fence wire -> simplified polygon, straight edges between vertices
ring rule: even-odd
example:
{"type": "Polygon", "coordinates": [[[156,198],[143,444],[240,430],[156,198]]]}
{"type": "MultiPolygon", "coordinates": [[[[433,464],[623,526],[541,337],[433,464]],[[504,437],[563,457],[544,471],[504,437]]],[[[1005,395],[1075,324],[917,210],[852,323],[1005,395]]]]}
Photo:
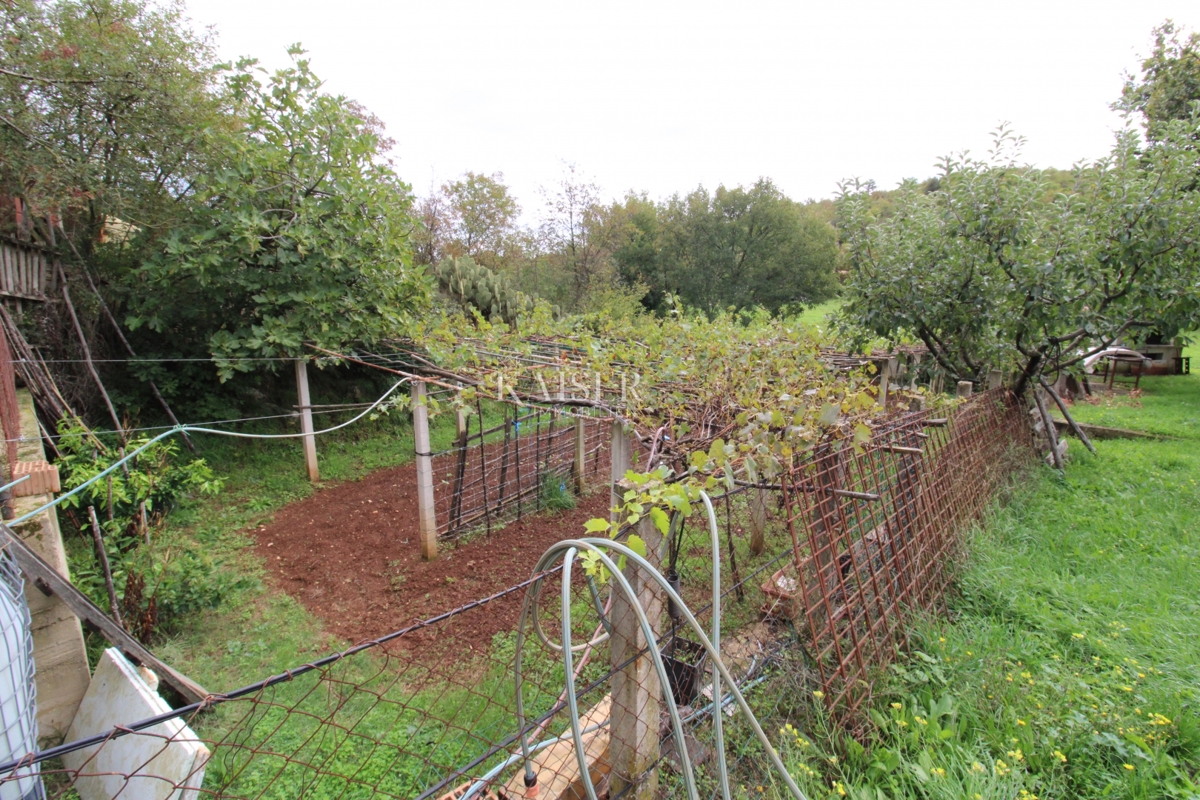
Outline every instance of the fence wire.
{"type": "Polygon", "coordinates": [[[796,562],[773,578],[780,597],[793,602],[807,630],[829,708],[858,727],[866,722],[861,712],[881,671],[906,644],[905,617],[911,611],[940,609],[962,551],[962,532],[982,514],[1000,484],[1011,476],[1015,460],[1032,453],[1032,435],[1017,404],[1008,400],[1003,389],[979,395],[945,419],[924,411],[896,416],[874,432],[869,446],[857,447],[846,441],[821,443],[811,459],[793,469],[783,482],[789,528],[797,544],[796,562]]]}
{"type": "Polygon", "coordinates": [[[567,416],[552,410],[536,408],[520,410],[503,404],[504,421],[500,425],[485,429],[483,414],[467,416],[465,429],[451,448],[433,455],[435,510],[439,537],[453,537],[472,530],[485,529],[490,533],[493,527],[541,510],[557,496],[582,490],[586,485],[608,480],[611,422],[607,417],[567,416]]]}
{"type": "Polygon", "coordinates": [[[661,544],[643,527],[652,560],[699,622],[704,636],[688,626],[686,612],[633,563],[624,568],[653,637],[636,627],[636,608],[613,591],[614,579],[595,584],[576,559],[564,600],[562,559],[547,561],[534,576],[498,593],[331,656],[172,713],[189,726],[167,734],[163,717],[129,721],[111,731],[0,765],[0,790],[40,769],[54,793],[97,776],[120,779],[115,797],[138,797],[139,778],[155,777],[163,796],[243,798],[386,798],[465,800],[472,797],[551,800],[586,797],[585,780],[594,782],[599,798],[687,796],[688,772],[699,797],[715,797],[725,774],[739,797],[777,778],[753,729],[756,716],[772,736],[784,720],[801,720],[816,689],[822,689],[829,707],[855,730],[877,675],[903,645],[910,614],[940,607],[962,551],[963,534],[1030,451],[1024,415],[998,392],[978,396],[942,420],[927,412],[888,416],[865,445],[825,441],[774,488],[742,487],[716,500],[719,554],[714,555],[706,516],[676,517],[661,544]],[[164,758],[125,763],[111,750],[151,741],[160,755],[188,743],[205,745],[209,757],[169,772],[164,758]],[[730,677],[715,691],[715,662],[705,642],[715,617],[721,624],[720,660],[730,677]],[[526,626],[493,634],[496,615],[514,613],[527,602],[526,626]],[[566,629],[574,646],[569,672],[556,645],[566,629]],[[729,683],[746,696],[752,716],[741,711],[729,683]],[[714,606],[713,577],[720,578],[719,609],[714,606]],[[661,682],[653,664],[660,656],[667,680],[661,682]],[[681,725],[671,724],[673,701],[681,725]]]}

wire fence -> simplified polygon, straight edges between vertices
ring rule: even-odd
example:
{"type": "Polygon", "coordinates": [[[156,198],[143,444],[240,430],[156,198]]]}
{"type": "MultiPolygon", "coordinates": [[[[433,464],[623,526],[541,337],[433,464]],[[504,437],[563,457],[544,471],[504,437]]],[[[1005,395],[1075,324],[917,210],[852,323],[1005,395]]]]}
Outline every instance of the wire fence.
{"type": "Polygon", "coordinates": [[[52,792],[102,776],[114,797],[162,796],[248,798],[539,798],[584,798],[589,780],[600,797],[716,796],[723,785],[780,787],[791,782],[773,747],[780,720],[800,720],[815,689],[823,689],[830,709],[855,725],[878,673],[903,648],[910,614],[940,607],[969,527],[1029,454],[1025,419],[999,392],[976,397],[942,420],[924,412],[889,416],[866,444],[829,440],[773,487],[740,487],[686,518],[676,514],[665,537],[643,521],[638,531],[648,545],[646,561],[608,540],[565,541],[543,556],[531,579],[324,659],[158,717],[136,721],[0,766],[0,790],[40,768],[52,792]],[[205,746],[209,757],[168,770],[172,747],[205,746]],[[183,720],[188,727],[165,728],[167,718],[183,720]]]}
{"type": "MultiPolygon", "coordinates": [[[[0,758],[7,760],[18,758],[36,748],[38,737],[36,721],[36,686],[34,678],[32,623],[20,570],[7,552],[0,551],[0,758]]],[[[35,765],[26,769],[21,777],[0,785],[0,797],[39,800],[44,797],[39,768],[35,765]]]]}
{"type": "Polygon", "coordinates": [[[963,548],[962,532],[979,517],[1018,464],[1033,451],[1032,432],[1019,407],[1001,388],[978,396],[948,417],[937,418],[929,410],[900,415],[873,433],[870,447],[857,447],[848,442],[822,442],[811,459],[795,467],[782,483],[789,527],[797,547],[794,562],[772,578],[774,594],[793,603],[805,623],[829,708],[858,727],[866,722],[862,710],[881,671],[907,643],[905,617],[911,609],[931,611],[941,608],[963,548]]]}
{"type": "Polygon", "coordinates": [[[610,463],[611,422],[608,417],[568,416],[558,411],[534,407],[523,409],[499,403],[504,417],[501,424],[486,428],[484,414],[469,415],[453,447],[433,455],[434,491],[438,535],[449,538],[470,530],[487,529],[538,512],[565,495],[583,490],[587,484],[607,479],[610,463]]]}

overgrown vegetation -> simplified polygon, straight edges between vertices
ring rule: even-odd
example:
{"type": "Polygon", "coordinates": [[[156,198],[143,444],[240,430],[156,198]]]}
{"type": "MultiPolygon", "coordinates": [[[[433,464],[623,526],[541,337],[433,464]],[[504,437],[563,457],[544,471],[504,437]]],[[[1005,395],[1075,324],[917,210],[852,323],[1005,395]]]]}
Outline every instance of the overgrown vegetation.
{"type": "MultiPolygon", "coordinates": [[[[179,441],[165,440],[152,445],[120,470],[64,499],[59,518],[66,535],[72,581],[99,606],[110,610],[144,643],[176,628],[187,615],[217,606],[238,580],[196,546],[163,543],[157,536],[171,510],[190,496],[204,497],[217,494],[223,486],[204,459],[181,459],[179,441]]],[[[128,440],[122,448],[110,434],[103,441],[76,423],[64,421],[60,427],[58,464],[64,493],[73,491],[115,463],[125,453],[150,443],[148,436],[128,440]]]]}

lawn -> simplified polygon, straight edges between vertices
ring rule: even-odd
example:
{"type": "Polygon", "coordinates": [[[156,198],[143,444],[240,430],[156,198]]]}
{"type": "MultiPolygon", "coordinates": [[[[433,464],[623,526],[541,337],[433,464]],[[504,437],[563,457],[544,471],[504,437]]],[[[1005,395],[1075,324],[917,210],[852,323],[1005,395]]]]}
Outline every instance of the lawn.
{"type": "MultiPolygon", "coordinates": [[[[1177,439],[1099,441],[1094,458],[1074,441],[1065,476],[1042,467],[1023,477],[1013,498],[972,535],[970,556],[947,619],[931,619],[919,624],[916,650],[892,669],[871,713],[876,727],[865,748],[840,736],[813,711],[770,721],[791,766],[812,797],[1015,798],[1124,798],[1199,797],[1196,775],[1200,762],[1200,719],[1196,707],[1200,675],[1200,584],[1194,576],[1200,553],[1200,430],[1195,423],[1200,406],[1200,375],[1145,379],[1141,398],[1078,407],[1083,420],[1170,435],[1177,439]]],[[[783,787],[772,783],[762,791],[777,794],[783,787]]]]}

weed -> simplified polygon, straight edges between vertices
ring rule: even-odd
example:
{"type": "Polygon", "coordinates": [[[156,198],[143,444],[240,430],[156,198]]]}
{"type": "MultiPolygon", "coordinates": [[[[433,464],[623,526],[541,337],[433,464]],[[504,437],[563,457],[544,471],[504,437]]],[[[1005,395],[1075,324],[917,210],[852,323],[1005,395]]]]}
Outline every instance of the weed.
{"type": "Polygon", "coordinates": [[[541,506],[545,509],[556,511],[563,511],[573,509],[576,504],[575,496],[569,485],[569,481],[566,477],[558,475],[552,472],[547,472],[542,478],[540,489],[541,506]]]}

